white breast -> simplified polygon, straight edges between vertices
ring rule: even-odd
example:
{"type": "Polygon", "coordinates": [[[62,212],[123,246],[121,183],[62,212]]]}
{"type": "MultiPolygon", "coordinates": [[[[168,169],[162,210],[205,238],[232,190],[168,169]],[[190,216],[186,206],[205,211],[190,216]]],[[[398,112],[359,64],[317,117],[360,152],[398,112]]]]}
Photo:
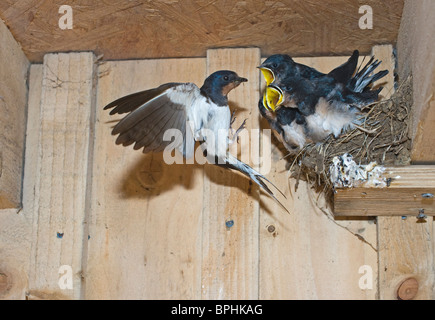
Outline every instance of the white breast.
{"type": "Polygon", "coordinates": [[[352,123],[356,117],[357,109],[352,109],[346,105],[340,105],[337,103],[331,106],[325,99],[321,98],[316,106],[315,113],[306,117],[307,125],[310,135],[314,142],[318,142],[322,140],[332,133],[336,138],[345,130],[352,127],[352,123]]]}
{"type": "Polygon", "coordinates": [[[286,147],[287,150],[296,152],[302,149],[307,141],[306,142],[306,137],[303,126],[296,123],[294,120],[291,124],[283,126],[282,128],[284,132],[283,134],[282,141],[286,147]]]}
{"type": "Polygon", "coordinates": [[[200,94],[199,90],[192,92],[192,102],[187,110],[187,119],[193,136],[196,141],[206,141],[202,146],[208,149],[208,154],[213,155],[225,155],[228,148],[228,135],[231,116],[230,111],[228,106],[218,106],[209,99],[200,94]]]}
{"type": "Polygon", "coordinates": [[[229,141],[228,137],[231,118],[230,110],[228,106],[218,106],[211,101],[210,106],[208,113],[206,123],[204,126],[205,131],[207,131],[206,143],[208,150],[213,149],[215,155],[225,156],[228,149],[229,141]]]}

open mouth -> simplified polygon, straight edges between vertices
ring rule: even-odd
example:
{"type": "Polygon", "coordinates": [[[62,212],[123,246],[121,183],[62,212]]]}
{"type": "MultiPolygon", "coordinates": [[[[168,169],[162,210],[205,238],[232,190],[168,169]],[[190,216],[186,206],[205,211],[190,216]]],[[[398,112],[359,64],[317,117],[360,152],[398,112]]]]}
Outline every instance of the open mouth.
{"type": "Polygon", "coordinates": [[[263,105],[270,109],[270,110],[275,111],[283,103],[284,97],[282,90],[278,87],[272,86],[268,86],[265,91],[263,95],[263,105]]]}
{"type": "Polygon", "coordinates": [[[269,86],[275,79],[275,77],[273,71],[268,68],[264,67],[259,67],[259,68],[261,71],[266,82],[266,85],[269,86]]]}

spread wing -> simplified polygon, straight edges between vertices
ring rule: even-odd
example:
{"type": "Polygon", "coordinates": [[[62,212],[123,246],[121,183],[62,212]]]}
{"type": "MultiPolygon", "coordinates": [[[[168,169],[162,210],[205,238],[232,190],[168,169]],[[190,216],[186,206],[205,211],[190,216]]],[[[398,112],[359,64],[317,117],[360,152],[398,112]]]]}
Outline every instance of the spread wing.
{"type": "MultiPolygon", "coordinates": [[[[189,158],[193,152],[192,148],[186,147],[186,144],[193,146],[193,141],[186,142],[186,130],[193,130],[190,126],[186,128],[188,111],[195,102],[200,94],[199,88],[194,83],[167,83],[156,88],[131,94],[116,100],[104,107],[104,109],[112,109],[110,115],[128,113],[125,117],[118,122],[113,129],[112,134],[119,135],[116,140],[116,144],[121,144],[125,146],[133,144],[135,150],[143,148],[143,153],[152,152],[159,152],[164,150],[169,144],[173,143],[173,147],[182,151],[185,157],[189,158]],[[164,141],[164,134],[169,129],[177,129],[183,135],[174,137],[176,140],[164,141]]],[[[188,137],[194,137],[191,133],[188,137]]]]}

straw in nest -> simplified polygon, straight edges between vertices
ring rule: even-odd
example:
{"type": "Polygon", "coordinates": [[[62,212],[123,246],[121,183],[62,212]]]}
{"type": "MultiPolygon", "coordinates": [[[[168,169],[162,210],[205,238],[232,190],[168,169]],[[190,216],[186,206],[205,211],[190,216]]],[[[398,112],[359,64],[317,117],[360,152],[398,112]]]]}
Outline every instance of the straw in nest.
{"type": "Polygon", "coordinates": [[[289,170],[291,177],[308,181],[316,190],[331,195],[335,187],[330,179],[331,173],[329,169],[335,157],[349,154],[358,165],[376,164],[381,166],[388,165],[405,165],[410,163],[410,155],[411,141],[409,133],[411,116],[412,100],[412,79],[410,77],[402,83],[390,99],[377,102],[363,109],[361,115],[362,124],[336,138],[330,136],[320,143],[307,145],[296,155],[288,158],[290,166],[289,170]]]}

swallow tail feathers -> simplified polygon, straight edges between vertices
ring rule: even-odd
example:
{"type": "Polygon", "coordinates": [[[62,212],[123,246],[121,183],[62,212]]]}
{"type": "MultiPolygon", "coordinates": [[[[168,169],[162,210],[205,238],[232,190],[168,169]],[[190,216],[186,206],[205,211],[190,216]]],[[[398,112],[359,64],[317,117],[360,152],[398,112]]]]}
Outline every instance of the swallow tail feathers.
{"type": "Polygon", "coordinates": [[[271,182],[264,176],[245,163],[228,153],[227,156],[223,164],[217,164],[219,166],[237,171],[243,174],[258,185],[262,189],[271,197],[285,210],[289,212],[285,206],[277,199],[272,191],[265,182],[265,181],[271,184],[275,189],[279,191],[281,195],[285,198],[285,195],[271,182]]]}
{"type": "MultiPolygon", "coordinates": [[[[374,60],[373,56],[367,63],[362,69],[357,71],[353,78],[349,81],[348,88],[355,92],[362,92],[370,90],[373,83],[382,78],[388,74],[388,70],[383,70],[377,73],[373,74],[375,70],[379,65],[382,62],[378,60],[374,60]]],[[[374,90],[375,92],[378,90],[374,90]]]]}

